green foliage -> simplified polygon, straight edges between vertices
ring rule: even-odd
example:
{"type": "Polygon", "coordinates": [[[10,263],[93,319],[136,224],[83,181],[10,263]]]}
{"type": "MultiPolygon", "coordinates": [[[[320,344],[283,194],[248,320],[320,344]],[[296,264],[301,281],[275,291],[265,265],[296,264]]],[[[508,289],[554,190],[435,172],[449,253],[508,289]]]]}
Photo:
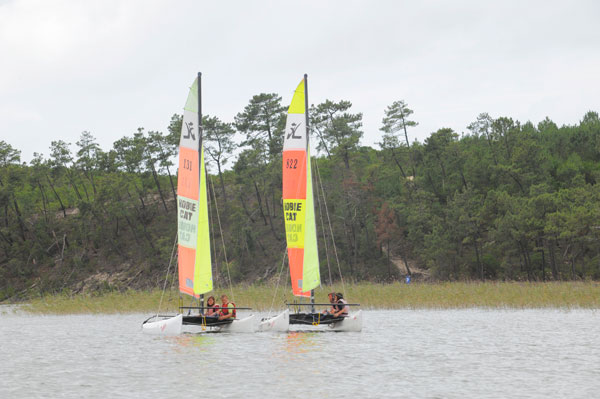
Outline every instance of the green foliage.
{"type": "MultiPolygon", "coordinates": [[[[548,118],[536,124],[481,113],[462,136],[447,127],[436,130],[423,142],[409,141],[408,128],[417,125],[405,101],[396,101],[385,110],[380,151],[360,145],[362,113],[351,113],[350,101],[326,101],[310,109],[312,133],[323,156],[313,156],[314,190],[322,280],[394,280],[409,272],[415,279],[466,280],[478,279],[546,281],[600,279],[600,120],[596,112],[587,112],[577,126],[558,126],[548,118]]],[[[181,128],[181,115],[172,116],[167,133],[138,131],[115,142],[112,149],[103,152],[90,132],[83,132],[73,154],[69,144],[60,140],[52,141],[48,158],[36,153],[29,166],[20,163],[20,151],[0,140],[0,291],[4,297],[23,297],[50,292],[104,290],[155,287],[164,276],[176,232],[176,174],[172,174],[181,128]]],[[[232,125],[210,116],[203,117],[206,160],[216,165],[215,176],[209,176],[210,214],[216,282],[224,287],[227,282],[270,281],[278,275],[285,250],[284,225],[281,204],[281,143],[285,114],[278,94],[261,94],[253,97],[232,125]],[[234,143],[239,132],[245,139],[239,149],[234,143]],[[230,171],[221,167],[238,154],[230,171]]]]}
{"type": "Polygon", "coordinates": [[[274,93],[261,93],[261,94],[253,96],[244,110],[235,116],[235,125],[238,131],[246,135],[245,145],[249,145],[256,149],[261,149],[270,157],[277,157],[281,152],[283,144],[283,135],[285,120],[285,109],[281,104],[281,97],[274,93]]]}

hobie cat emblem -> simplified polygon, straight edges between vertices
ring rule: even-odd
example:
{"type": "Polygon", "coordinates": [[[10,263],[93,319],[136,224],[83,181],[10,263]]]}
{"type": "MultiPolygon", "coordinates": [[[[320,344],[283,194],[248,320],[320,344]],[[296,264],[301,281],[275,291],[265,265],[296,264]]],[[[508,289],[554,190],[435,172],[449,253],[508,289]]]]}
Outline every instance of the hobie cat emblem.
{"type": "Polygon", "coordinates": [[[183,138],[186,139],[192,138],[192,140],[196,140],[195,136],[193,132],[193,122],[185,122],[185,125],[187,129],[187,135],[184,135],[183,138]]]}
{"type": "Polygon", "coordinates": [[[301,122],[300,124],[296,124],[295,122],[291,124],[290,129],[290,134],[289,132],[286,138],[287,139],[293,138],[294,139],[299,139],[303,138],[300,136],[296,136],[295,133],[297,130],[301,125],[301,122]]]}

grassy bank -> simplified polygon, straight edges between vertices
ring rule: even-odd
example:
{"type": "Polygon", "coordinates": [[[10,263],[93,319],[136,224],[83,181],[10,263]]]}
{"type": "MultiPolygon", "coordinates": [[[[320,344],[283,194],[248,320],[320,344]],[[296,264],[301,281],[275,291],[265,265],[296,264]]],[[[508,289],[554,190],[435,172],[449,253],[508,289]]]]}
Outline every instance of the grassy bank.
{"type": "MultiPolygon", "coordinates": [[[[576,308],[600,309],[600,284],[591,282],[523,283],[483,283],[395,284],[381,284],[363,283],[345,286],[346,297],[350,303],[360,303],[363,309],[443,309],[481,307],[490,308],[576,308]]],[[[148,291],[107,292],[90,295],[55,295],[32,299],[21,308],[31,313],[46,314],[100,313],[156,312],[161,296],[160,290],[148,291]]],[[[285,301],[293,301],[292,296],[280,288],[274,299],[274,286],[237,286],[233,288],[234,299],[238,306],[251,307],[259,312],[270,309],[273,302],[276,309],[282,309],[285,301]]],[[[179,293],[166,291],[160,313],[175,312],[178,305],[179,293]]],[[[316,302],[326,303],[326,293],[332,289],[325,287],[316,291],[316,302]]],[[[213,294],[227,293],[231,297],[231,290],[217,290],[213,294]]],[[[184,306],[189,306],[191,298],[185,297],[184,306]]],[[[341,285],[333,287],[335,291],[342,291],[341,285]]]]}

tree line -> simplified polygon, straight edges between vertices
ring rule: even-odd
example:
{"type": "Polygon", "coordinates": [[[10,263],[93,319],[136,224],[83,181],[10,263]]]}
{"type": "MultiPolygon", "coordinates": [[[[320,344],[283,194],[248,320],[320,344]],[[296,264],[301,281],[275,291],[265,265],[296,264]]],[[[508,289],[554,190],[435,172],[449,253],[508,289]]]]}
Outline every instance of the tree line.
{"type": "MultiPolygon", "coordinates": [[[[548,118],[536,124],[481,113],[463,134],[442,127],[422,142],[410,138],[411,129],[419,123],[405,101],[397,101],[388,106],[380,127],[378,149],[362,145],[362,113],[353,111],[351,101],[327,101],[310,107],[315,198],[322,280],[327,283],[342,276],[352,280],[395,280],[406,274],[444,280],[484,279],[525,280],[600,279],[600,192],[596,183],[600,175],[600,121],[597,112],[587,112],[577,125],[559,127],[548,118]]],[[[0,140],[0,282],[0,299],[33,292],[154,286],[163,275],[173,249],[176,231],[176,159],[182,116],[174,114],[165,133],[141,129],[114,142],[112,148],[104,151],[90,132],[84,131],[74,146],[61,140],[52,141],[47,157],[37,153],[28,164],[21,162],[20,151],[0,140]]],[[[209,167],[209,199],[216,284],[225,281],[228,268],[233,281],[267,281],[278,274],[285,249],[283,214],[281,202],[281,158],[286,112],[279,94],[265,93],[254,96],[229,124],[210,114],[203,117],[205,159],[209,167]],[[227,253],[219,244],[223,238],[227,253]]]]}

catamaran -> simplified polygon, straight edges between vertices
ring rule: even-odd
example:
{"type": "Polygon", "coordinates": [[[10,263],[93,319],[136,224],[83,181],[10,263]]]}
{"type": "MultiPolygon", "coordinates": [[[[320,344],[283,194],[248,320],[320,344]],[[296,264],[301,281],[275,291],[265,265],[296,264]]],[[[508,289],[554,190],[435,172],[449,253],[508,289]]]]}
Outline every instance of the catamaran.
{"type": "MultiPolygon", "coordinates": [[[[178,240],[178,265],[179,291],[200,301],[200,305],[184,307],[180,298],[179,314],[174,316],[160,315],[160,303],[158,312],[143,323],[143,332],[153,334],[174,335],[183,332],[219,331],[226,332],[254,332],[256,327],[253,314],[243,319],[231,318],[221,320],[217,317],[207,317],[203,316],[204,306],[204,295],[213,289],[207,194],[207,178],[205,166],[202,131],[201,92],[201,73],[199,73],[189,91],[184,110],[179,149],[179,164],[177,194],[178,240]],[[197,311],[196,315],[191,313],[197,311]]],[[[236,307],[235,310],[248,309],[236,307]]]]}
{"type": "Polygon", "coordinates": [[[285,222],[287,252],[293,295],[300,298],[310,298],[310,303],[299,303],[289,304],[296,310],[291,314],[289,308],[278,315],[262,320],[259,325],[260,331],[288,331],[289,324],[300,325],[327,325],[334,331],[360,331],[362,327],[362,314],[361,310],[346,317],[322,317],[322,314],[315,311],[315,306],[328,304],[315,304],[314,299],[314,289],[321,285],[314,203],[310,149],[307,75],[305,74],[295,91],[288,110],[283,148],[283,185],[282,192],[285,222]],[[308,307],[310,311],[303,311],[308,307]]]}

